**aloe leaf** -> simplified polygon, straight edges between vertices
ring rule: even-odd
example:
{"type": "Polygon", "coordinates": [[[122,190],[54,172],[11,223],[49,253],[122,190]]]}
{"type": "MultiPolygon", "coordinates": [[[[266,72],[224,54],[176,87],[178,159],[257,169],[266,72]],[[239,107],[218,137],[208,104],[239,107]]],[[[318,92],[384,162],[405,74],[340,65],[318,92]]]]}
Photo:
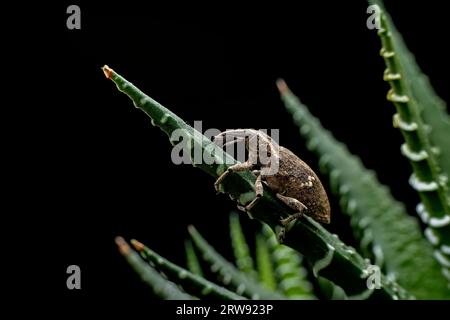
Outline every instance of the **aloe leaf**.
{"type": "Polygon", "coordinates": [[[430,142],[436,152],[435,157],[441,170],[443,178],[446,183],[448,196],[450,196],[450,180],[447,178],[450,173],[450,116],[447,111],[447,107],[445,101],[438,96],[431,85],[429,79],[422,71],[416,61],[414,56],[407,47],[401,35],[394,25],[381,0],[371,0],[368,2],[378,5],[384,13],[384,17],[387,28],[390,32],[392,41],[395,45],[398,64],[401,64],[404,75],[405,85],[409,88],[409,92],[416,102],[419,109],[419,113],[425,123],[428,127],[427,131],[430,142]]]}
{"type": "Polygon", "coordinates": [[[391,88],[388,93],[387,99],[392,101],[397,111],[394,117],[394,126],[399,128],[405,141],[401,148],[402,153],[409,161],[413,170],[409,183],[419,194],[421,202],[416,209],[421,218],[428,226],[427,237],[435,247],[435,258],[442,265],[443,273],[448,276],[450,268],[450,193],[447,167],[449,159],[446,155],[450,150],[450,131],[446,130],[442,125],[448,122],[448,116],[431,90],[431,86],[427,85],[419,69],[413,64],[413,60],[386,13],[381,10],[380,15],[380,29],[377,31],[383,45],[380,53],[384,59],[386,66],[384,78],[389,84],[391,88]],[[413,81],[414,77],[423,81],[413,81]]]}
{"type": "Polygon", "coordinates": [[[189,271],[199,276],[203,277],[203,274],[201,266],[191,241],[186,239],[185,244],[186,260],[187,266],[189,271]]]}
{"type": "Polygon", "coordinates": [[[235,258],[236,264],[239,270],[247,274],[256,279],[257,278],[252,256],[251,257],[250,251],[243,233],[238,214],[235,212],[230,213],[230,232],[232,245],[235,258]]]}
{"type": "Polygon", "coordinates": [[[155,267],[166,275],[173,281],[179,284],[186,290],[190,288],[189,292],[198,297],[205,298],[211,298],[229,300],[243,300],[245,298],[213,283],[200,276],[194,274],[181,267],[180,267],[169,261],[141,243],[136,240],[131,240],[131,243],[146,261],[155,265],[155,267]]]}
{"type": "Polygon", "coordinates": [[[332,282],[322,277],[318,277],[318,283],[320,287],[321,293],[325,295],[326,299],[331,300],[347,300],[348,298],[345,293],[343,289],[336,285],[332,282]]]}
{"type": "Polygon", "coordinates": [[[203,259],[207,262],[211,264],[211,271],[220,275],[221,280],[225,286],[234,288],[237,294],[246,296],[252,299],[287,299],[282,295],[266,289],[252,278],[236,269],[232,264],[215,251],[198,232],[193,226],[189,226],[189,231],[194,243],[202,254],[203,259]]]}
{"type": "Polygon", "coordinates": [[[279,244],[273,231],[267,225],[263,225],[262,231],[265,241],[268,245],[275,265],[275,271],[278,281],[278,286],[285,295],[291,299],[316,299],[312,291],[313,288],[311,283],[306,279],[307,271],[302,265],[302,256],[296,251],[286,246],[279,244]]]}
{"type": "Polygon", "coordinates": [[[256,234],[256,256],[257,266],[259,277],[260,282],[267,288],[275,291],[277,288],[276,280],[271,257],[267,243],[264,237],[260,234],[256,234]]]}
{"type": "MultiPolygon", "coordinates": [[[[379,265],[383,264],[390,278],[395,278],[405,288],[418,298],[429,299],[445,298],[450,296],[438,264],[433,260],[433,250],[429,243],[423,239],[420,227],[416,219],[408,215],[403,204],[394,199],[388,188],[378,181],[374,172],[365,168],[359,158],[349,152],[345,145],[335,139],[332,134],[321,125],[319,120],[310,113],[308,109],[289,89],[283,81],[278,81],[282,98],[287,110],[291,113],[296,124],[300,129],[300,133],[306,141],[306,146],[319,157],[319,167],[322,173],[329,176],[332,191],[339,197],[342,210],[351,216],[352,226],[360,230],[360,245],[365,252],[370,246],[379,265]]],[[[355,295],[346,290],[347,295],[355,295]]]]}
{"type": "Polygon", "coordinates": [[[117,237],[115,240],[120,252],[137,274],[141,277],[142,281],[151,287],[156,295],[163,299],[174,300],[193,300],[194,297],[180,290],[177,285],[163,277],[160,273],[143,261],[140,257],[126,242],[123,238],[117,237]]]}
{"type": "MultiPolygon", "coordinates": [[[[371,267],[370,261],[366,261],[353,250],[351,250],[314,220],[307,217],[296,222],[286,236],[285,244],[300,252],[311,264],[316,266],[320,275],[332,281],[343,288],[347,294],[358,294],[367,290],[367,283],[368,271],[371,267]]],[[[179,129],[183,131],[193,150],[199,148],[205,154],[216,160],[210,164],[204,161],[195,166],[216,178],[237,161],[173,113],[154,100],[147,96],[132,84],[106,65],[103,70],[107,78],[113,81],[119,90],[123,92],[131,98],[136,106],[152,118],[153,124],[158,126],[170,136],[174,130],[179,129]]],[[[270,189],[265,187],[264,194],[249,213],[252,217],[266,223],[273,229],[278,229],[280,218],[285,218],[294,212],[278,200],[270,189]]],[[[246,171],[232,174],[223,183],[223,190],[243,206],[255,198],[254,184],[256,178],[252,173],[246,171]]],[[[371,298],[398,299],[408,299],[414,297],[396,283],[382,275],[379,289],[371,290],[371,298]]]]}

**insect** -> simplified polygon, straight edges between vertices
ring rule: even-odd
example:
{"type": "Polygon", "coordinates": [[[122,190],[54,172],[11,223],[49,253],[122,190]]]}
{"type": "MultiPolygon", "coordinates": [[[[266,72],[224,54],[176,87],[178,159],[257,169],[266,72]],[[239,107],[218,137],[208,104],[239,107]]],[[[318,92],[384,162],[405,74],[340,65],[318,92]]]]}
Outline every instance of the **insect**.
{"type": "Polygon", "coordinates": [[[256,197],[248,204],[243,207],[238,205],[239,210],[249,211],[263,195],[263,185],[267,186],[276,194],[277,198],[297,212],[280,221],[281,228],[277,235],[279,241],[283,242],[287,227],[291,222],[300,218],[305,214],[322,223],[330,223],[330,204],[325,190],[318,177],[311,168],[291,151],[277,144],[273,139],[263,132],[255,129],[237,129],[225,131],[214,137],[214,142],[223,146],[240,142],[245,142],[245,146],[248,153],[248,159],[244,162],[235,164],[229,167],[215,182],[215,188],[217,192],[222,181],[232,172],[251,170],[256,177],[255,186],[256,197]],[[225,138],[229,141],[223,144],[225,138]]]}

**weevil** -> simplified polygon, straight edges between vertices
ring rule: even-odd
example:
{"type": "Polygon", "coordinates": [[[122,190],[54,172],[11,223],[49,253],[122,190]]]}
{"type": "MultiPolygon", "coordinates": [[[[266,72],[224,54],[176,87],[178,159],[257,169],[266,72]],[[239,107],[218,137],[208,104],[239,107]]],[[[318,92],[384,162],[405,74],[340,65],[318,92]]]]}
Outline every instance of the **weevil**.
{"type": "Polygon", "coordinates": [[[271,189],[282,202],[295,211],[292,215],[280,220],[280,230],[277,235],[279,241],[283,242],[287,226],[292,222],[300,218],[305,214],[321,223],[330,223],[330,204],[325,190],[317,175],[309,166],[291,151],[279,145],[269,136],[261,131],[253,129],[236,129],[225,131],[214,137],[214,143],[223,145],[244,142],[249,158],[244,162],[240,162],[231,166],[219,176],[215,183],[215,188],[219,193],[220,185],[230,173],[247,170],[251,170],[256,177],[255,186],[256,197],[248,204],[244,206],[237,205],[242,211],[250,211],[263,194],[263,184],[271,189]],[[223,144],[224,139],[229,141],[223,144]]]}

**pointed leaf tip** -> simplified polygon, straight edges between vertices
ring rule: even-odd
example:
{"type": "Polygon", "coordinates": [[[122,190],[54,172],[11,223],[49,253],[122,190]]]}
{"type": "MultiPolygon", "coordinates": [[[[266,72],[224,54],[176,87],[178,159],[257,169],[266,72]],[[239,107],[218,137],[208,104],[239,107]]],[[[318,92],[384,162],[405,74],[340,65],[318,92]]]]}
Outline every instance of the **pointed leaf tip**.
{"type": "Polygon", "coordinates": [[[109,67],[109,66],[105,65],[102,67],[103,73],[104,71],[105,76],[107,79],[111,79],[112,77],[113,70],[109,67]]]}
{"type": "Polygon", "coordinates": [[[289,91],[289,88],[286,83],[282,78],[280,78],[276,80],[276,84],[278,89],[280,92],[280,94],[284,94],[289,91]]]}
{"type": "Polygon", "coordinates": [[[124,255],[128,254],[131,248],[130,247],[126,242],[123,237],[118,236],[118,237],[115,238],[115,242],[118,247],[121,254],[124,255]]]}
{"type": "Polygon", "coordinates": [[[133,239],[130,241],[132,245],[133,245],[136,250],[140,252],[140,251],[144,250],[145,246],[140,242],[134,239],[133,239]]]}

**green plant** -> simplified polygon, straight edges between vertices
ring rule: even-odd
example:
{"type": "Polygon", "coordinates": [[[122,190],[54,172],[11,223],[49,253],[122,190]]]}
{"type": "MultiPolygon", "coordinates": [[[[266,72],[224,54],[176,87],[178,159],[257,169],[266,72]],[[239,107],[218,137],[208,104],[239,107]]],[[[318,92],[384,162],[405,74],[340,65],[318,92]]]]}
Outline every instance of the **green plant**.
{"type": "MultiPolygon", "coordinates": [[[[391,87],[387,97],[396,107],[397,113],[394,117],[394,125],[400,129],[406,142],[400,149],[411,163],[414,172],[409,182],[419,193],[421,201],[417,208],[422,221],[428,224],[424,239],[417,219],[408,214],[403,204],[394,199],[389,190],[378,181],[374,172],[365,168],[359,158],[349,152],[345,145],[335,139],[293,94],[282,80],[277,82],[284,103],[307,142],[307,147],[318,156],[321,172],[329,177],[331,189],[340,200],[341,209],[350,216],[355,238],[359,241],[361,254],[341,241],[311,218],[300,219],[287,234],[284,245],[278,244],[274,237],[280,215],[287,217],[293,212],[279,201],[269,189],[265,188],[262,198],[250,211],[250,215],[263,223],[262,230],[256,237],[256,268],[236,215],[231,215],[230,226],[237,267],[224,259],[207,243],[193,227],[188,228],[193,242],[222,284],[218,285],[204,277],[201,266],[191,242],[186,243],[187,261],[189,271],[173,264],[139,242],[131,241],[143,259],[120,237],[117,241],[121,252],[140,275],[161,297],[177,299],[202,298],[243,299],[247,298],[278,299],[292,298],[303,299],[315,299],[310,282],[306,279],[302,259],[306,258],[313,273],[319,280],[316,285],[340,298],[423,299],[449,299],[450,263],[450,188],[448,176],[450,172],[450,120],[443,103],[435,94],[379,1],[372,1],[381,7],[379,35],[382,43],[381,53],[387,67],[384,77],[391,87]],[[367,286],[377,266],[382,270],[378,289],[367,286]]],[[[216,161],[211,164],[202,163],[195,166],[216,178],[237,161],[166,108],[146,95],[117,73],[105,65],[104,74],[142,110],[170,137],[174,130],[182,130],[184,139],[192,149],[199,148],[213,159],[228,160],[224,163],[216,161]]],[[[224,184],[224,192],[243,205],[254,198],[254,175],[248,171],[231,174],[224,184]]]]}

